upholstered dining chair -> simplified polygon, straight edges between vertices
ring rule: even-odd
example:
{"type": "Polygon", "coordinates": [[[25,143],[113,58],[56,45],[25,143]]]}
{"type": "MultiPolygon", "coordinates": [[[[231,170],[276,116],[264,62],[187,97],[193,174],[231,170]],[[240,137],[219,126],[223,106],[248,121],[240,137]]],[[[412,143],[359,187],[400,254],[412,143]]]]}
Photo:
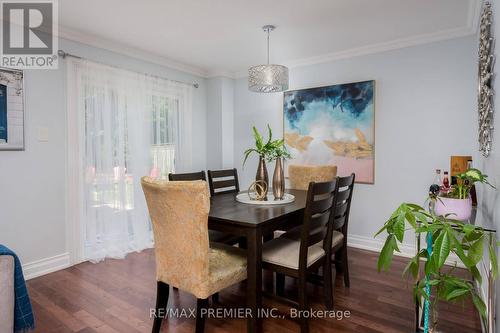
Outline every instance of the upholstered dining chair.
{"type": "MultiPolygon", "coordinates": [[[[214,230],[209,230],[209,238],[210,242],[215,242],[227,244],[232,245],[239,243],[241,241],[239,237],[229,234],[214,230]]],[[[206,175],[204,170],[199,172],[187,173],[169,173],[168,177],[170,181],[192,181],[201,180],[206,181],[206,175]]]]}
{"type": "Polygon", "coordinates": [[[213,196],[228,193],[239,193],[239,183],[237,170],[235,167],[234,169],[216,170],[208,170],[208,178],[211,196],[213,196]]]}
{"type": "Polygon", "coordinates": [[[288,177],[291,189],[303,190],[307,190],[310,182],[325,182],[334,180],[337,174],[337,166],[333,165],[321,165],[317,166],[311,165],[298,165],[292,164],[288,166],[288,177]]]}
{"type": "MultiPolygon", "coordinates": [[[[335,180],[328,182],[317,183],[311,182],[308,188],[306,205],[299,239],[291,239],[282,237],[271,240],[263,245],[262,260],[262,268],[275,272],[277,277],[276,289],[278,297],[284,297],[284,277],[288,276],[298,279],[298,302],[287,300],[297,306],[299,310],[308,310],[307,291],[307,282],[316,275],[315,273],[322,267],[324,272],[325,304],[330,311],[333,307],[332,266],[331,258],[331,226],[337,186],[335,180]]],[[[302,333],[307,333],[309,329],[307,316],[303,316],[299,319],[302,333]]]]}
{"type": "MultiPolygon", "coordinates": [[[[344,286],[350,287],[347,247],[348,228],[348,224],[353,192],[355,181],[355,175],[353,172],[350,176],[342,177],[337,177],[337,192],[333,211],[332,234],[332,238],[331,242],[333,259],[336,267],[336,272],[343,272],[344,286]]],[[[301,230],[299,226],[290,230],[281,236],[288,239],[299,240],[301,236],[301,230]]]]}
{"type": "MultiPolygon", "coordinates": [[[[144,176],[141,181],[153,227],[155,246],[156,270],[157,285],[156,314],[167,307],[170,286],[176,287],[194,295],[197,299],[196,333],[204,332],[205,320],[200,309],[208,307],[208,297],[223,289],[246,279],[247,269],[246,257],[244,251],[238,248],[218,243],[209,248],[208,225],[208,216],[210,205],[207,184],[203,181],[174,181],[156,180],[144,176]]],[[[162,317],[156,316],[154,320],[152,332],[160,332],[162,317]]]]}

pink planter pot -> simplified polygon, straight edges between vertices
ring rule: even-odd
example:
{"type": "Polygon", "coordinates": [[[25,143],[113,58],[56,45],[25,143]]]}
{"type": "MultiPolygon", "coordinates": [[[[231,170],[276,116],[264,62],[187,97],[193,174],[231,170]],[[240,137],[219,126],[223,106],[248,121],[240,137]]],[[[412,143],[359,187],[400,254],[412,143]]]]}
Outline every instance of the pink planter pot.
{"type": "Polygon", "coordinates": [[[461,221],[467,221],[471,217],[472,209],[472,202],[471,198],[465,199],[459,199],[439,197],[437,201],[436,200],[435,211],[436,215],[443,216],[450,214],[448,218],[461,221]]]}

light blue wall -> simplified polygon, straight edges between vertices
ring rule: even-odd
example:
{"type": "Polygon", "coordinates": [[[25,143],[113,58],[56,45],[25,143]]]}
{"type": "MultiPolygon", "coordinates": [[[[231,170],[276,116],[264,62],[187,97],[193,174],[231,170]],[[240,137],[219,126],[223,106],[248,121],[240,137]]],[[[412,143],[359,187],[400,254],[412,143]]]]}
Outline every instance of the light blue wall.
{"type": "MultiPolygon", "coordinates": [[[[62,254],[67,251],[65,230],[66,212],[65,208],[67,195],[65,182],[66,166],[66,80],[65,61],[61,60],[59,70],[31,70],[25,72],[26,124],[25,123],[26,149],[22,152],[0,152],[0,243],[7,245],[18,253],[23,263],[29,262],[62,254]],[[36,134],[38,127],[45,127],[49,129],[49,142],[38,142],[36,134]]],[[[200,87],[193,90],[193,149],[192,153],[193,169],[202,170],[206,165],[206,103],[207,97],[206,80],[183,72],[75,42],[62,39],[59,43],[60,48],[67,52],[92,60],[115,66],[171,79],[199,83],[200,87]]]]}
{"type": "MultiPolygon", "coordinates": [[[[405,201],[423,204],[436,168],[450,170],[450,155],[469,155],[476,151],[476,93],[477,89],[475,40],[472,36],[325,63],[290,69],[290,90],[366,80],[376,80],[375,117],[375,185],[358,184],[355,188],[349,229],[352,235],[350,239],[361,245],[375,248],[381,244],[374,242],[373,235],[401,202],[405,201]]],[[[245,188],[253,179],[257,165],[256,156],[249,160],[242,170],[243,150],[254,145],[250,127],[255,124],[262,132],[268,122],[277,137],[282,136],[283,122],[282,94],[261,94],[248,91],[246,79],[238,79],[235,84],[235,127],[234,152],[235,164],[241,171],[241,188],[245,188]]],[[[272,164],[268,167],[270,176],[275,168],[272,164]]],[[[410,236],[407,243],[413,243],[410,236]]]]}

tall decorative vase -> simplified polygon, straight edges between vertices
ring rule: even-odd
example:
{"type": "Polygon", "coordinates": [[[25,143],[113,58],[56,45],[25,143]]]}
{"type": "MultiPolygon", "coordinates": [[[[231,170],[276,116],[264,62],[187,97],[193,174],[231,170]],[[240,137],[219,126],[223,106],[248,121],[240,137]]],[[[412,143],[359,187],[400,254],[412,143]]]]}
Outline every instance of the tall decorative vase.
{"type": "Polygon", "coordinates": [[[284,178],[283,163],[281,158],[277,158],[276,161],[275,168],[273,176],[273,193],[275,200],[282,200],[285,192],[285,183],[284,178]]]}
{"type": "Polygon", "coordinates": [[[263,157],[259,157],[259,163],[257,171],[255,180],[257,181],[255,182],[265,182],[266,185],[264,189],[264,193],[259,193],[258,192],[259,196],[263,197],[263,200],[267,200],[267,196],[269,184],[268,172],[267,171],[265,160],[263,157]]]}

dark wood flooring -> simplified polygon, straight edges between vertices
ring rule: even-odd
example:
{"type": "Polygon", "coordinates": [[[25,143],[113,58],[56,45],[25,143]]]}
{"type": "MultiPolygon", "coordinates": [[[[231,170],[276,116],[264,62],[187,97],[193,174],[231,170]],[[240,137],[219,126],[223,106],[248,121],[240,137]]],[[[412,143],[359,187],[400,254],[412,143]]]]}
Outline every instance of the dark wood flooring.
{"type": "MultiPolygon", "coordinates": [[[[154,252],[148,250],[141,253],[130,254],[125,260],[107,260],[98,264],[84,263],[28,281],[28,286],[34,310],[37,328],[35,332],[48,333],[76,332],[85,333],[120,333],[151,332],[150,308],[154,307],[156,290],[154,252]]],[[[335,291],[335,310],[350,310],[350,319],[310,319],[311,332],[348,332],[371,333],[377,332],[394,333],[412,332],[414,316],[411,284],[400,277],[407,259],[395,257],[391,273],[376,273],[377,253],[349,248],[351,288],[343,288],[342,278],[337,277],[335,291]]],[[[481,332],[479,318],[470,303],[443,306],[440,315],[441,330],[445,332],[466,333],[481,332]]],[[[246,321],[242,319],[210,319],[206,323],[206,332],[246,332],[246,321]]],[[[242,283],[221,292],[219,307],[244,307],[246,286],[242,283]]],[[[264,320],[264,332],[299,332],[299,325],[289,318],[264,320]]],[[[194,318],[173,318],[163,322],[162,332],[194,332],[194,318]]],[[[195,308],[195,298],[181,291],[170,292],[169,308],[195,308]]],[[[322,310],[322,288],[310,285],[309,292],[313,309],[322,310]]],[[[288,316],[290,308],[264,296],[264,307],[278,307],[280,315],[288,316]]],[[[296,283],[287,278],[286,291],[291,295],[296,294],[296,283]]],[[[272,275],[264,273],[265,290],[272,290],[272,275]]]]}

